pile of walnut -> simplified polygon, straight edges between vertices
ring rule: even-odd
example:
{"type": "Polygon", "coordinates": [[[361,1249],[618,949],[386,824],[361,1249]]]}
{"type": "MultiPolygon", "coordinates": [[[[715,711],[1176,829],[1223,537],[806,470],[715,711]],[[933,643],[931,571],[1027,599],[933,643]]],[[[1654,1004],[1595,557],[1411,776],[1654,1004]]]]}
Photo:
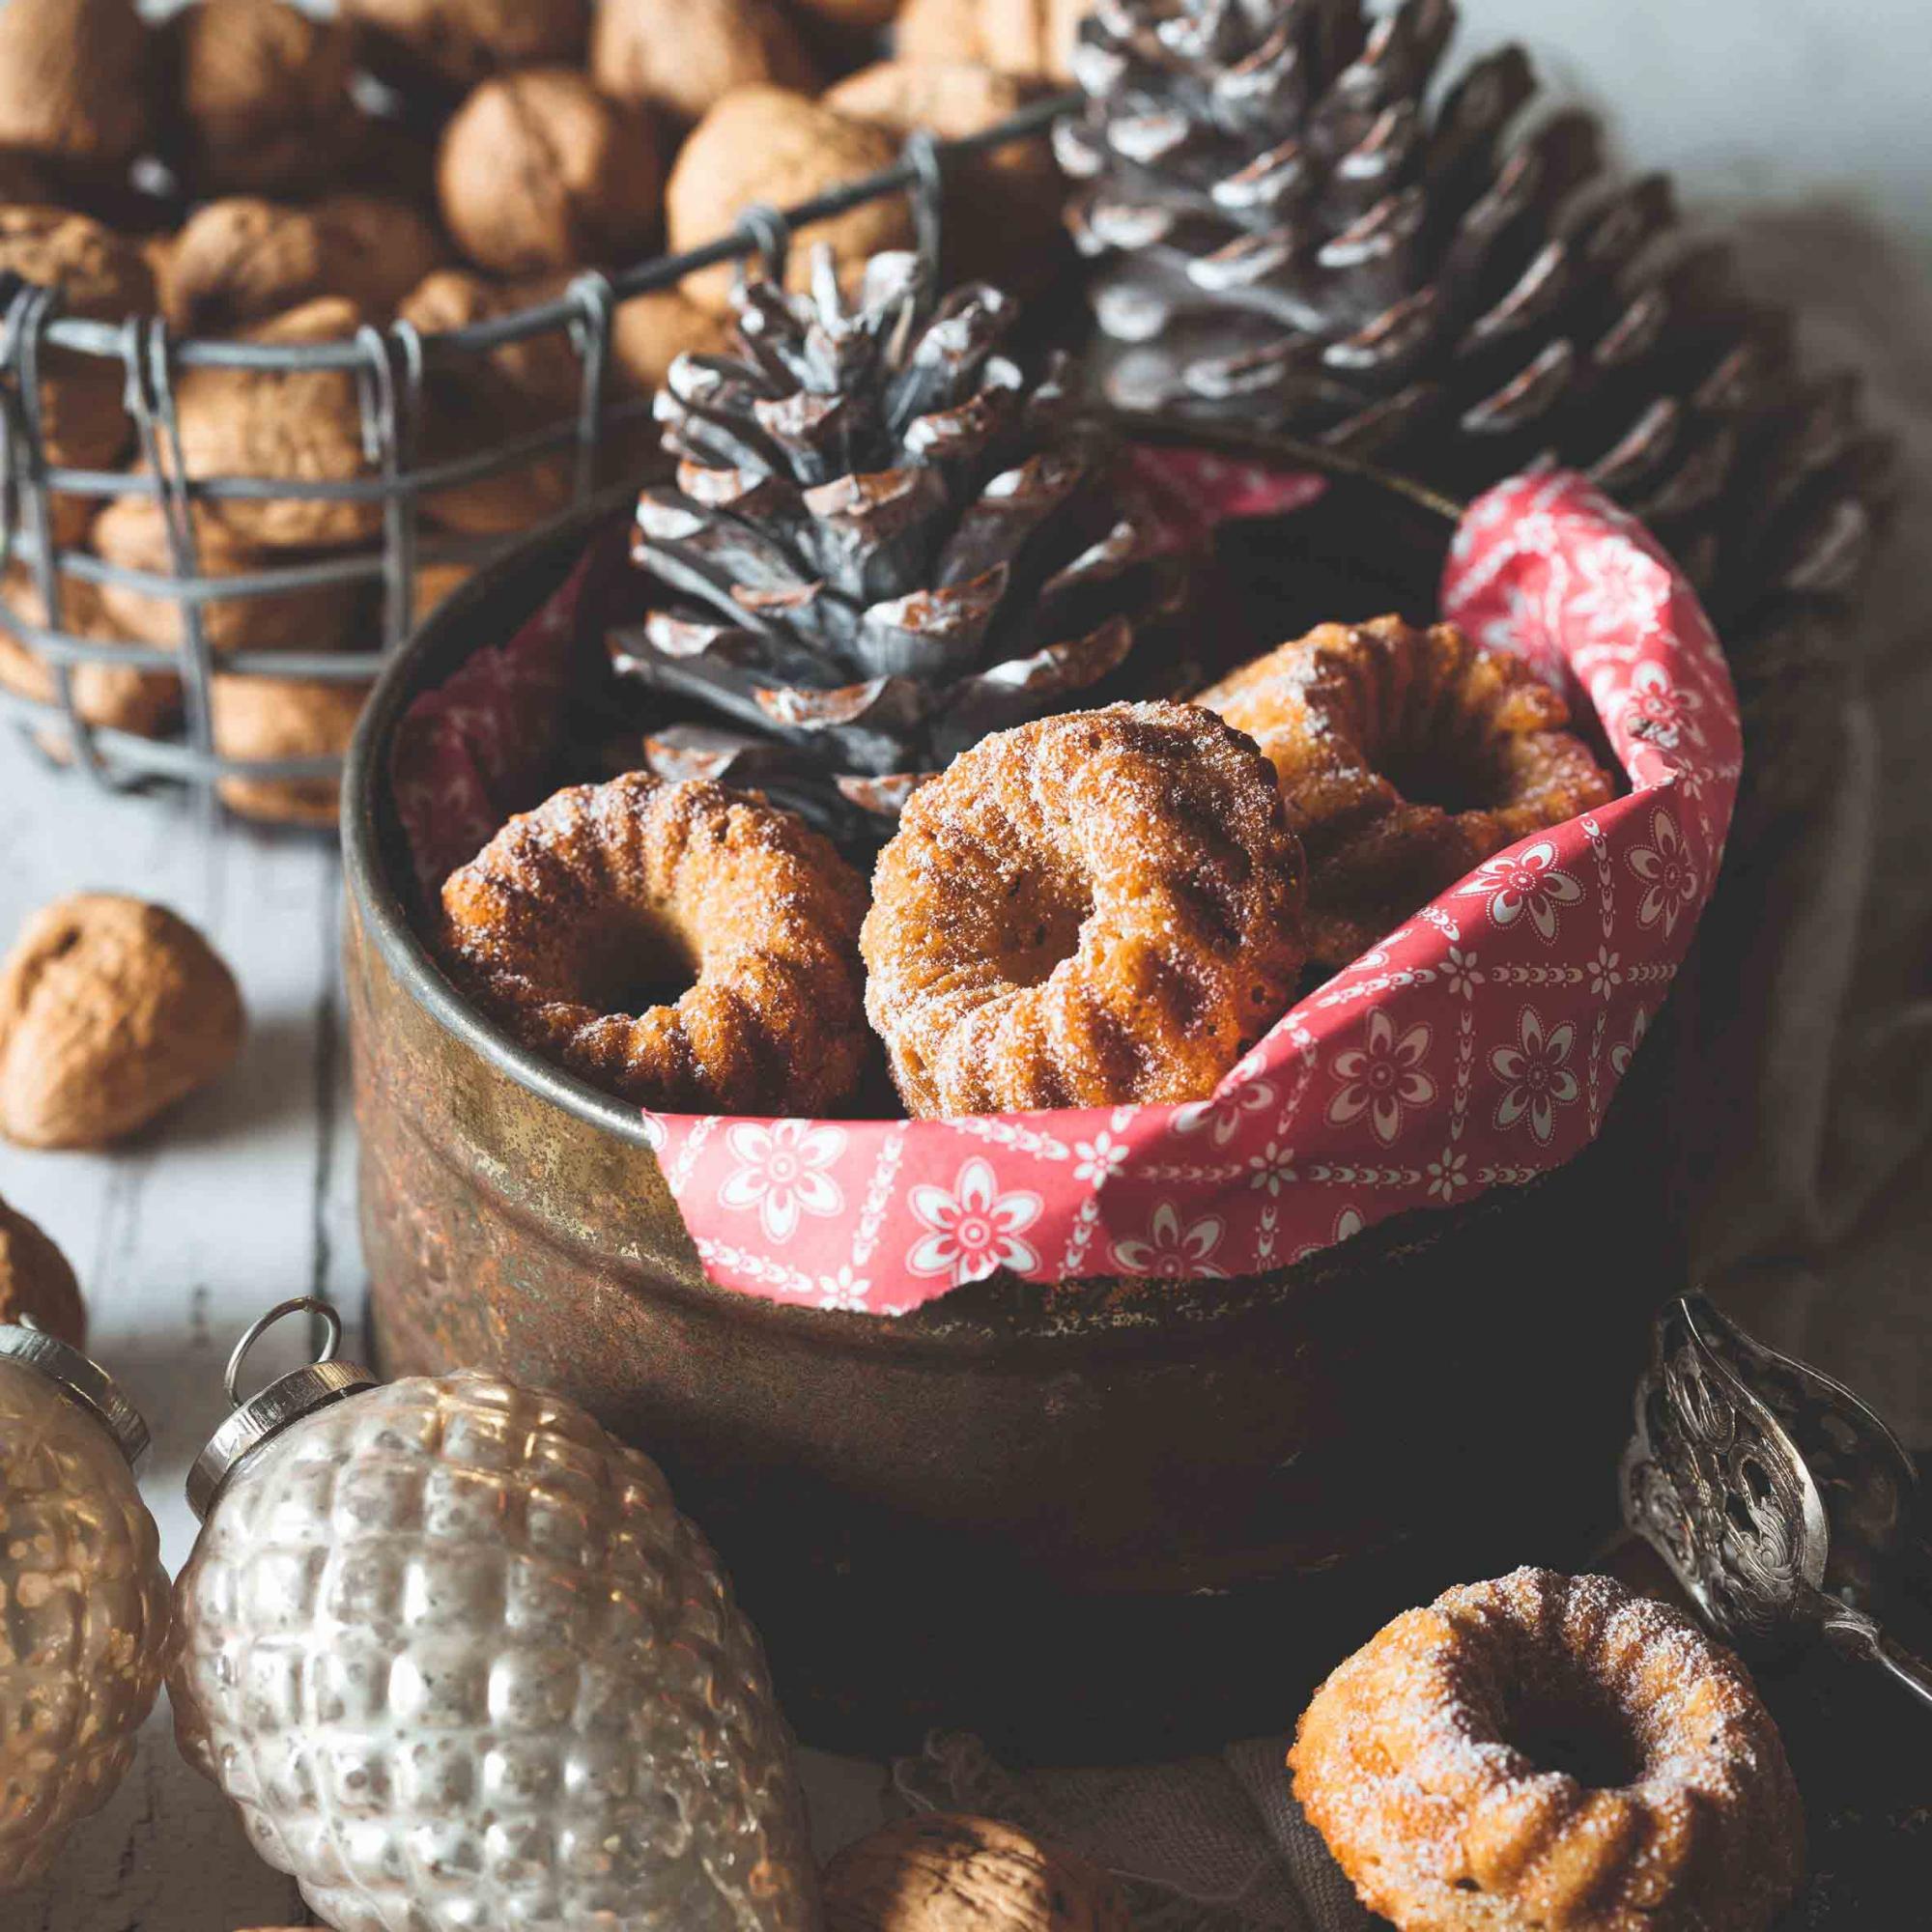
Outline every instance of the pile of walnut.
{"type": "MultiPolygon", "coordinates": [[[[573,274],[716,240],[753,203],[781,207],[893,162],[907,132],[967,133],[1006,118],[1065,69],[1080,0],[342,0],[333,18],[280,0],[197,0],[151,26],[131,0],[8,0],[0,9],[0,269],[61,287],[68,313],[114,322],[159,311],[178,332],[310,343],[402,320],[427,333],[498,316],[557,293],[573,274]],[[160,161],[169,191],[138,192],[160,161]]],[[[353,377],[201,368],[177,377],[186,473],[348,482],[375,477],[353,377]]],[[[582,373],[563,329],[554,335],[428,369],[417,460],[453,463],[576,417],[582,373]]],[[[384,534],[380,503],[204,499],[194,513],[201,574],[221,579],[376,547],[384,534]]],[[[956,271],[1050,264],[1060,242],[1050,161],[1038,143],[962,169],[948,225],[956,271]]],[[[217,750],[240,760],[327,755],[343,750],[363,696],[355,685],[217,675],[211,718],[217,750]]],[[[369,647],[380,595],[374,582],[203,603],[204,628],[216,653],[369,647]]],[[[572,483],[567,452],[429,495],[421,509],[453,561],[424,573],[419,611],[462,579],[464,540],[515,534],[563,508],[572,483]]],[[[39,413],[50,464],[96,471],[133,467],[135,435],[114,362],[56,353],[42,372],[39,413]]],[[[655,390],[677,353],[719,343],[730,271],[721,268],[616,310],[611,381],[619,393],[655,390]]],[[[55,497],[53,538],[127,569],[173,576],[169,529],[154,497],[55,497]]],[[[180,602],[65,573],[60,629],[95,641],[178,644],[180,602]]],[[[73,700],[90,724],[156,736],[177,728],[184,694],[172,674],[90,662],[73,672],[73,700]]],[[[36,581],[17,560],[0,582],[0,684],[45,703],[56,682],[30,639],[48,620],[36,581]]],[[[896,196],[803,232],[851,261],[911,241],[909,208],[896,196]]],[[[333,822],[333,785],[228,780],[221,792],[231,809],[258,818],[333,822]]]]}

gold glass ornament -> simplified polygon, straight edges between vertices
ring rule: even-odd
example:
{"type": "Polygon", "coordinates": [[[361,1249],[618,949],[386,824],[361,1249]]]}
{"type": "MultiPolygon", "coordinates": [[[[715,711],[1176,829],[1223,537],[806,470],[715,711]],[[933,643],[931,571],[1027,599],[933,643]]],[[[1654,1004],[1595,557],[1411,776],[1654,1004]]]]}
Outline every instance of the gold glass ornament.
{"type": "Polygon", "coordinates": [[[129,1767],[135,1734],[151,1710],[161,1679],[169,1626],[170,1589],[159,1563],[157,1530],[135,1487],[131,1468],[148,1443],[146,1428],[108,1377],[74,1350],[37,1329],[0,1326],[0,1891],[32,1883],[48,1869],[72,1825],[103,1804],[129,1767]]]}
{"type": "Polygon", "coordinates": [[[592,1925],[607,1932],[810,1932],[817,1900],[785,1729],[771,1698],[760,1649],[704,1541],[677,1512],[658,1468],[574,1407],[477,1373],[380,1383],[366,1372],[331,1360],[339,1326],[324,1303],[288,1303],[245,1335],[229,1376],[269,1320],[307,1307],[331,1325],[324,1358],[241,1404],[194,1468],[188,1492],[205,1526],[177,1586],[179,1637],[169,1685],[183,1751],[236,1803],[259,1854],[297,1880],[310,1907],[339,1932],[503,1932],[592,1925]]]}

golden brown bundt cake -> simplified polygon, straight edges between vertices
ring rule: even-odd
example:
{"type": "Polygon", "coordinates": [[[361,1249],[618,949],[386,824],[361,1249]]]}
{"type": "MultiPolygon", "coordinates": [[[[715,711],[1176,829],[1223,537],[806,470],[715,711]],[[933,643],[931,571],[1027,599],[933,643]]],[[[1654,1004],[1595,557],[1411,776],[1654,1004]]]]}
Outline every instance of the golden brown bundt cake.
{"type": "Polygon", "coordinates": [[[899,1093],[915,1117],[1202,1098],[1286,1008],[1301,965],[1302,861],[1267,766],[1250,742],[1197,706],[1147,702],[1054,717],[990,736],[913,794],[875,871],[873,904],[863,930],[867,1013],[887,1044],[899,1093]]]}
{"type": "Polygon", "coordinates": [[[1431,1606],[1402,1614],[1329,1677],[1303,1716],[1291,1756],[1296,1797],[1366,1904],[1405,1932],[1763,1932],[1798,1887],[1804,1838],[1801,1805],[1777,1732],[1741,1662],[1679,1612],[1605,1578],[1522,1569],[1501,1579],[1449,1590],[1431,1606]]]}
{"type": "Polygon", "coordinates": [[[1608,800],[1614,787],[1587,747],[1568,730],[1569,707],[1518,658],[1473,645],[1452,625],[1417,630],[1394,616],[1360,626],[1327,624],[1233,672],[1197,700],[1254,737],[1277,772],[1293,827],[1307,847],[1309,869],[1308,949],[1319,964],[1340,968],[1368,949],[1482,860],[1518,839],[1608,800]]]}
{"type": "Polygon", "coordinates": [[[650,1108],[737,1113],[823,1113],[851,1096],[868,1048],[856,941],[865,907],[865,884],[822,837],[766,802],[699,780],[669,783],[634,773],[601,785],[570,787],[507,825],[442,887],[443,955],[482,1006],[526,1045],[611,1094],[650,1108]]]}

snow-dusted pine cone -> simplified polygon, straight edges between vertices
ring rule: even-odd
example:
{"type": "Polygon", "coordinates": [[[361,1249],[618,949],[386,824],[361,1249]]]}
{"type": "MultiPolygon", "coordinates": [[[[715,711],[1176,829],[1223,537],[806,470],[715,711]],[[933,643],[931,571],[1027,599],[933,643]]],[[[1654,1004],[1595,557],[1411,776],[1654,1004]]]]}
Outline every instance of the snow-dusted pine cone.
{"type": "Polygon", "coordinates": [[[657,401],[667,448],[679,459],[675,487],[644,493],[633,555],[668,591],[642,626],[615,639],[616,669],[657,696],[647,753],[659,773],[753,783],[840,832],[888,832],[911,785],[989,732],[1044,713],[1103,701],[1142,679],[1147,635],[1178,608],[1184,571],[1156,526],[1118,483],[1111,451],[1070,422],[1057,372],[1035,384],[998,349],[1017,305],[988,285],[965,284],[938,301],[915,255],[874,256],[850,298],[822,255],[808,296],[753,280],[738,298],[739,353],[681,356],[657,401]],[[689,722],[663,724],[665,697],[689,722]]]}
{"type": "Polygon", "coordinates": [[[1106,390],[1117,403],[1289,428],[1467,492],[1546,457],[1583,469],[1669,543],[1724,624],[1756,623],[1768,604],[1830,605],[1855,587],[1889,497],[1889,449],[1861,423],[1851,383],[1806,376],[1794,355],[1789,317],[1752,306],[1736,292],[1726,248],[1684,237],[1664,177],[1617,180],[1605,168],[1600,128],[1582,113],[1548,113],[1520,131],[1538,89],[1524,53],[1507,46],[1435,84],[1458,18],[1451,0],[1409,0],[1374,16],[1361,0],[1100,0],[1082,29],[1074,66],[1088,107],[1056,129],[1057,154],[1079,185],[1068,213],[1077,243],[1102,264],[1094,291],[1106,390]]]}

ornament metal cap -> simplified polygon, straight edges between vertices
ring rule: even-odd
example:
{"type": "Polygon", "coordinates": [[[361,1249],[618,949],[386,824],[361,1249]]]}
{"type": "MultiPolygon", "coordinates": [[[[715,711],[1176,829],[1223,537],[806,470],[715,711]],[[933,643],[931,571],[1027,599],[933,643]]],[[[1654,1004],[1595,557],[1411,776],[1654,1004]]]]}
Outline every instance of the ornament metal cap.
{"type": "Polygon", "coordinates": [[[64,1393],[92,1413],[109,1433],[130,1467],[136,1465],[150,1444],[148,1426],[109,1374],[83,1353],[43,1330],[25,1325],[0,1325],[0,1359],[14,1360],[55,1383],[64,1393]]]}
{"type": "Polygon", "coordinates": [[[233,1411],[197,1458],[186,1479],[186,1496],[197,1520],[205,1521],[231,1477],[255,1451],[305,1415],[379,1385],[379,1378],[367,1368],[335,1360],[342,1334],[341,1317],[330,1303],[312,1297],[297,1297],[277,1305],[248,1327],[230,1355],[223,1385],[233,1411]],[[314,1362],[284,1375],[245,1401],[240,1395],[239,1378],[245,1359],[257,1342],[275,1323],[297,1312],[319,1315],[326,1327],[324,1350],[314,1362]]]}

